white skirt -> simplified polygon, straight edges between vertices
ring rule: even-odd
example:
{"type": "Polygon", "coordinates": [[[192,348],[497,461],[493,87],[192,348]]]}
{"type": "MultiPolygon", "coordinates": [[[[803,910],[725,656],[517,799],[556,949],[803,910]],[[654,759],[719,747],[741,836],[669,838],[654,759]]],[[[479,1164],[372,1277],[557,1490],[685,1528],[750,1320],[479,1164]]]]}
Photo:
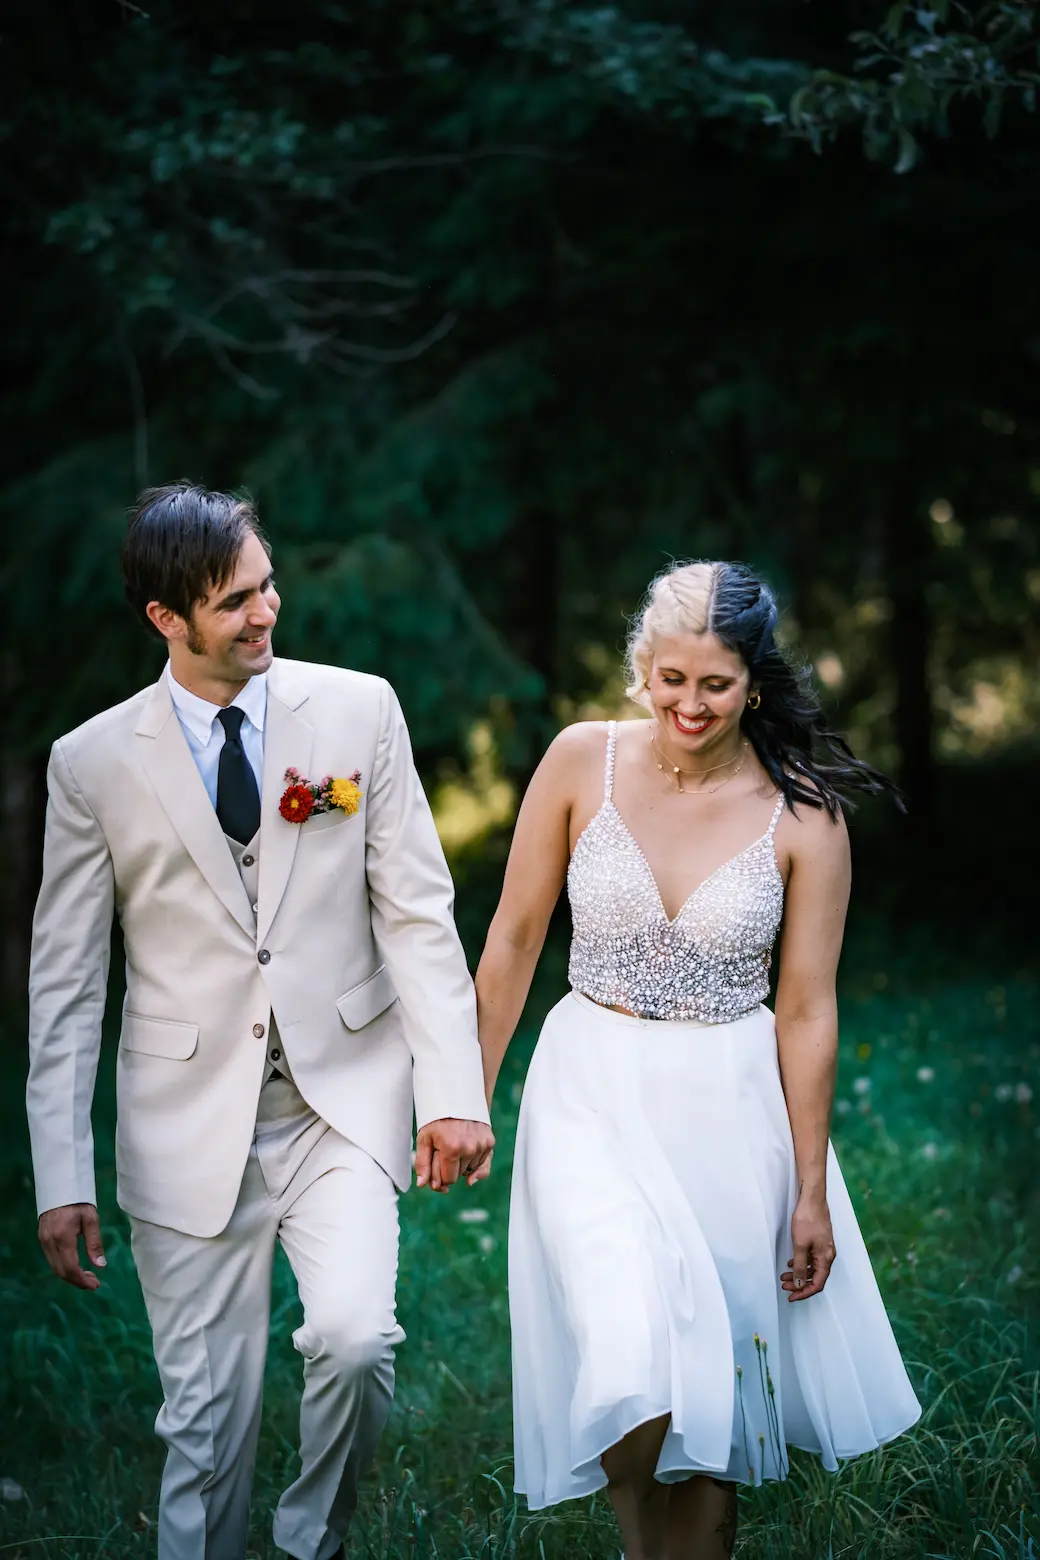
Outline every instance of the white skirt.
{"type": "Polygon", "coordinates": [[[786,1476],[788,1444],[818,1453],[827,1469],[898,1436],[921,1414],[902,1363],[837,1160],[829,1149],[827,1190],[838,1256],[824,1291],[804,1302],[788,1303],[778,1279],[788,1260],[796,1181],[790,1126],[779,1074],[773,1014],[763,1006],[736,1022],[716,1025],[642,1020],[613,1012],[572,991],[548,1015],[527,1075],[518,1128],[510,1214],[509,1287],[512,1333],[516,1487],[533,1510],[604,1487],[601,1454],[639,1424],[662,1415],[671,1416],[655,1475],[665,1483],[701,1472],[752,1483],[786,1476]]]}

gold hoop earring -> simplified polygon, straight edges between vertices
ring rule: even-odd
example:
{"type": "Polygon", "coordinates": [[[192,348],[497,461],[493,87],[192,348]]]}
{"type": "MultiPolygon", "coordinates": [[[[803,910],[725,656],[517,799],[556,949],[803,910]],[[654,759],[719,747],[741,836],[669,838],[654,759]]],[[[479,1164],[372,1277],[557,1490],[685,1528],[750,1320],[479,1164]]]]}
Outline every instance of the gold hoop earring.
{"type": "Polygon", "coordinates": [[[648,679],[644,678],[643,684],[643,688],[645,691],[649,691],[649,684],[648,679]]]}
{"type": "Polygon", "coordinates": [[[747,707],[753,711],[757,711],[761,704],[761,693],[755,690],[747,699],[747,707]]]}

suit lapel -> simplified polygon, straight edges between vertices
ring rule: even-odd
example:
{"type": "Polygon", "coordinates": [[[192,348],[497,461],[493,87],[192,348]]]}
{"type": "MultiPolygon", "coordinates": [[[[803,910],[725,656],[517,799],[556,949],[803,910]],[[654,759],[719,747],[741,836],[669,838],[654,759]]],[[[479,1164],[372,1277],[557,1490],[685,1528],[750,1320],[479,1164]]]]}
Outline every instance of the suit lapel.
{"type": "Polygon", "coordinates": [[[254,930],[254,920],[249,899],[197,767],[175,713],[164,675],[155,686],[136,728],[142,762],[162,806],[199,871],[232,916],[252,938],[254,930]]]}
{"type": "Polygon", "coordinates": [[[297,712],[308,697],[284,663],[276,661],[268,675],[268,696],[264,743],[257,924],[257,939],[262,943],[272,924],[287,885],[299,839],[300,826],[286,821],[280,816],[279,803],[286,786],[285,773],[289,767],[296,768],[305,779],[314,779],[309,773],[314,734],[310,724],[297,712]]]}

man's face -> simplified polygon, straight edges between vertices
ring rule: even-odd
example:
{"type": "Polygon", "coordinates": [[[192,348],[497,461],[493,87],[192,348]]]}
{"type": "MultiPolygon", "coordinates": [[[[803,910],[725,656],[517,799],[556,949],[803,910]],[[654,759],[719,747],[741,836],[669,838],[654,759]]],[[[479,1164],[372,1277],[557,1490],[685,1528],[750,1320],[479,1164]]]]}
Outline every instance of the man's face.
{"type": "Polygon", "coordinates": [[[281,601],[275,589],[270,558],[258,538],[250,533],[244,542],[231,576],[220,587],[211,589],[204,600],[197,604],[185,625],[184,646],[196,659],[192,671],[219,682],[242,682],[269,669],[273,661],[272,634],[281,601]]]}

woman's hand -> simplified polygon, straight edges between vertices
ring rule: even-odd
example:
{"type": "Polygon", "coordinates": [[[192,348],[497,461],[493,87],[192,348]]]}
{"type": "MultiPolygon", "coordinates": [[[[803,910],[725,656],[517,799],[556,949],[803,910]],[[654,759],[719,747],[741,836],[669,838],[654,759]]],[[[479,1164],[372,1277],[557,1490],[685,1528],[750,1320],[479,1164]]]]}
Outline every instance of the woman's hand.
{"type": "Polygon", "coordinates": [[[781,1285],[791,1301],[804,1300],[818,1293],[824,1288],[836,1255],[830,1214],[825,1197],[810,1197],[803,1194],[799,1199],[792,1217],[792,1233],[793,1254],[788,1263],[788,1270],[781,1274],[781,1285]]]}

